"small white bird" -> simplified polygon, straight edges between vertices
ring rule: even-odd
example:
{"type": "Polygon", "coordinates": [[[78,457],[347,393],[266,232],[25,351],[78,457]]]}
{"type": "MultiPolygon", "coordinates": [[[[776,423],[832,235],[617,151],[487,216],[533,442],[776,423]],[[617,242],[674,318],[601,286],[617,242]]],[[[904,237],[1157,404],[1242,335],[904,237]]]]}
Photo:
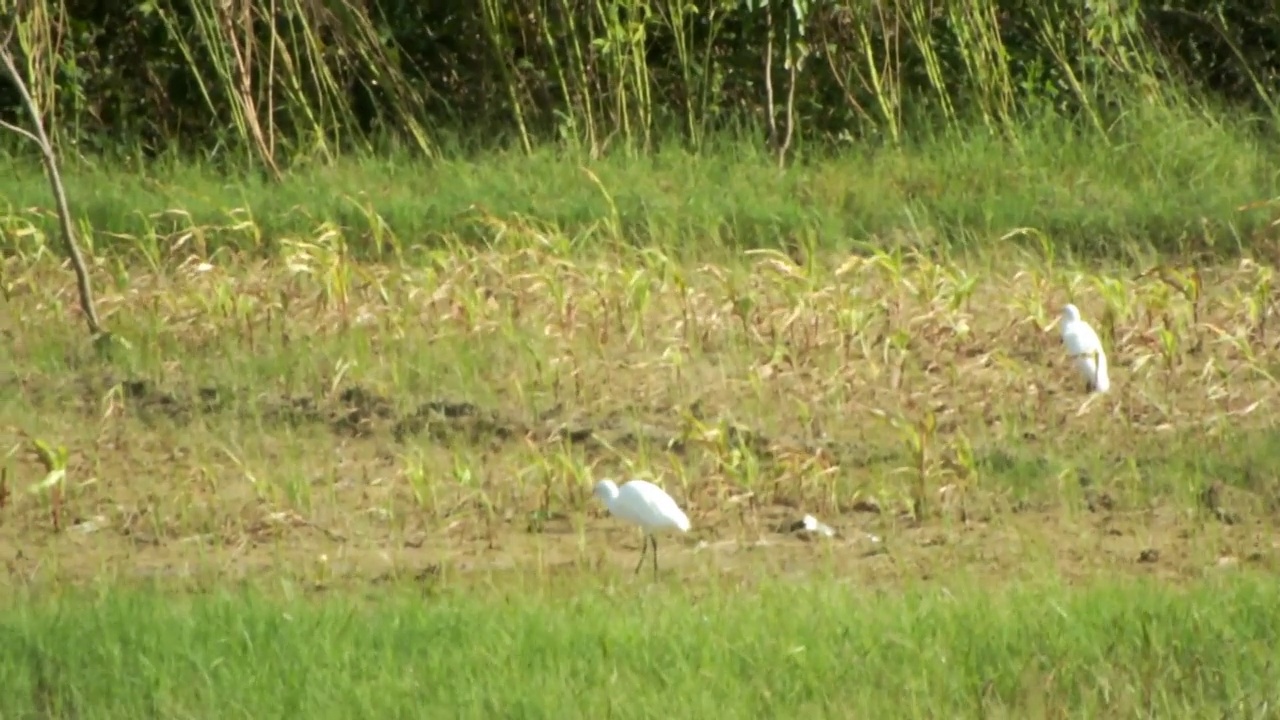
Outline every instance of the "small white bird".
{"type": "Polygon", "coordinates": [[[645,534],[645,542],[635,573],[639,572],[650,543],[653,548],[653,564],[655,581],[657,577],[657,545],[655,533],[674,530],[686,533],[690,528],[690,522],[685,514],[671,497],[657,485],[641,479],[634,479],[618,487],[613,480],[607,478],[599,481],[594,487],[594,495],[601,499],[613,515],[641,527],[645,534]]]}
{"type": "Polygon", "coordinates": [[[1087,391],[1103,393],[1107,392],[1110,386],[1106,356],[1098,335],[1086,321],[1082,320],[1078,308],[1073,304],[1068,304],[1063,307],[1061,322],[1062,337],[1068,353],[1085,379],[1087,391]]]}

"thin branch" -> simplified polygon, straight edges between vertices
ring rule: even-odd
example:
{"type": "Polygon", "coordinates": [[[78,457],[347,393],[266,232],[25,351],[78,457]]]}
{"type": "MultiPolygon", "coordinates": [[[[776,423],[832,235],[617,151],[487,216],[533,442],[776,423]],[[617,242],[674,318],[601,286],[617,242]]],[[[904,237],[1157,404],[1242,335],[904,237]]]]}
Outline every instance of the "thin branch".
{"type": "Polygon", "coordinates": [[[39,145],[39,139],[29,131],[4,121],[0,121],[0,128],[6,129],[16,133],[39,145]]]}
{"type": "MultiPolygon", "coordinates": [[[[786,107],[786,114],[785,135],[777,150],[779,171],[785,168],[787,154],[791,145],[795,128],[795,105],[798,69],[798,59],[789,57],[789,83],[786,107]]],[[[788,48],[788,53],[792,52],[788,48]]]]}
{"type": "Polygon", "coordinates": [[[4,122],[3,126],[35,141],[42,152],[44,163],[55,198],[65,249],[76,275],[80,304],[89,330],[95,341],[106,335],[96,311],[89,274],[76,240],[70,213],[54,150],[44,128],[41,116],[19,71],[7,44],[13,33],[12,27],[6,35],[4,44],[0,44],[0,62],[16,88],[33,125],[35,134],[4,122]]]}
{"type": "Polygon", "coordinates": [[[767,38],[764,61],[764,79],[766,94],[768,138],[767,143],[771,150],[775,148],[778,140],[778,136],[775,101],[772,74],[773,76],[774,28],[771,4],[765,3],[764,10],[766,16],[767,38]]]}

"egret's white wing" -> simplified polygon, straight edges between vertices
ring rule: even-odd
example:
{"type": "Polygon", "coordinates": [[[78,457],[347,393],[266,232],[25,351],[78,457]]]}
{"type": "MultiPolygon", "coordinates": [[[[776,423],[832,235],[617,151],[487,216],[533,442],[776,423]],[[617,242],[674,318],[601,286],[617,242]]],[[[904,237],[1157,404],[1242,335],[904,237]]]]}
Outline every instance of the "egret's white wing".
{"type": "Polygon", "coordinates": [[[1082,376],[1090,383],[1097,386],[1104,391],[1109,384],[1106,374],[1106,358],[1099,337],[1091,326],[1083,321],[1074,321],[1063,327],[1064,344],[1082,376]]]}
{"type": "Polygon", "coordinates": [[[690,525],[686,515],[666,492],[656,485],[647,481],[636,479],[623,485],[616,503],[618,513],[642,525],[653,528],[673,527],[688,531],[690,525]]]}

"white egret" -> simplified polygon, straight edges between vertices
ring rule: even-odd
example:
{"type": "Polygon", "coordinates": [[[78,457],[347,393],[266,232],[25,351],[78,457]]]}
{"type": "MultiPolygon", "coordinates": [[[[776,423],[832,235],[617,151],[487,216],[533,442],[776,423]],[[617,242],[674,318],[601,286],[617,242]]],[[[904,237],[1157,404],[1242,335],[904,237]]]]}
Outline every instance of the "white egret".
{"type": "Polygon", "coordinates": [[[1069,355],[1086,381],[1086,389],[1090,392],[1106,393],[1110,386],[1106,355],[1096,331],[1082,318],[1078,309],[1074,304],[1068,304],[1063,307],[1061,322],[1062,337],[1069,355]]]}
{"type": "Polygon", "coordinates": [[[655,581],[657,577],[657,548],[655,533],[676,530],[686,533],[690,528],[690,523],[686,515],[669,495],[657,485],[641,479],[633,479],[619,487],[612,479],[601,479],[595,486],[593,494],[602,500],[612,514],[644,529],[644,543],[640,560],[635,569],[636,575],[640,571],[646,553],[651,544],[653,548],[653,564],[655,581]]]}

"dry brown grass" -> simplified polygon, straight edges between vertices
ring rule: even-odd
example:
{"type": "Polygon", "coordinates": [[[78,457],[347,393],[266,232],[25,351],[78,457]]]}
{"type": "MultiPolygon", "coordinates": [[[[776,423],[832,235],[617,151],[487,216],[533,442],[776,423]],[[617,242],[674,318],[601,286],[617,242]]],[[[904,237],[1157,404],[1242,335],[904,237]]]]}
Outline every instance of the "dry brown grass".
{"type": "Polygon", "coordinates": [[[592,503],[589,482],[600,475],[651,474],[682,502],[695,525],[690,539],[665,544],[664,565],[686,577],[698,572],[803,572],[815,563],[884,583],[956,570],[1010,578],[1047,562],[1069,577],[1118,570],[1182,577],[1234,562],[1273,563],[1277,550],[1273,423],[1277,410],[1271,269],[1247,261],[1231,267],[1090,274],[1032,259],[951,264],[896,254],[817,259],[808,267],[768,252],[717,265],[687,263],[651,250],[612,249],[589,258],[527,228],[509,228],[501,248],[439,252],[411,266],[371,266],[348,262],[337,233],[294,245],[271,263],[217,257],[153,269],[98,263],[102,315],[133,346],[108,361],[91,355],[71,315],[73,284],[48,258],[5,259],[1,425],[8,431],[0,519],[0,554],[17,578],[211,572],[239,575],[284,572],[319,581],[470,570],[568,572],[607,563],[628,567],[639,542],[592,503]],[[1049,322],[1070,298],[1100,330],[1113,364],[1113,392],[1088,399],[1049,322]],[[839,540],[807,543],[777,529],[806,511],[842,529],[839,540]],[[64,479],[56,457],[40,458],[35,441],[68,450],[64,479]]]}

